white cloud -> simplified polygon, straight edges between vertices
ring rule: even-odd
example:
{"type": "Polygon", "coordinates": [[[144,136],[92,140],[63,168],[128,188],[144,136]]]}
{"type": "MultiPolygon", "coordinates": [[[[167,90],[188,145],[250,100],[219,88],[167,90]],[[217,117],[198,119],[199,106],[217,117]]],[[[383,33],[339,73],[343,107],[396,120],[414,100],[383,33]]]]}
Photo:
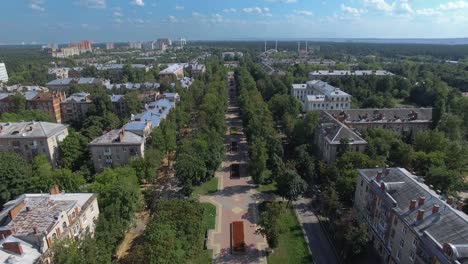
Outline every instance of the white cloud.
{"type": "Polygon", "coordinates": [[[277,2],[280,3],[284,3],[288,4],[293,3],[297,3],[297,0],[265,0],[266,2],[277,3],[277,2]]]}
{"type": "Polygon", "coordinates": [[[101,9],[106,8],[106,0],[81,0],[77,3],[86,7],[91,8],[101,9]]]}
{"type": "Polygon", "coordinates": [[[256,7],[252,7],[244,8],[241,10],[245,13],[251,14],[255,14],[265,16],[272,16],[271,12],[270,14],[270,9],[267,7],[262,8],[257,6],[256,7]]]}
{"type": "Polygon", "coordinates": [[[342,10],[345,14],[357,17],[360,16],[366,12],[366,10],[364,9],[356,8],[344,5],[345,4],[341,4],[341,12],[342,10]]]}
{"type": "Polygon", "coordinates": [[[223,16],[217,13],[215,14],[213,14],[212,17],[211,22],[218,23],[223,22],[223,18],[224,20],[223,16]]]}
{"type": "Polygon", "coordinates": [[[192,11],[192,16],[195,17],[204,17],[204,15],[198,12],[194,11],[193,13],[192,11]]]}
{"type": "Polygon", "coordinates": [[[415,11],[417,15],[428,16],[440,15],[441,13],[441,12],[435,9],[431,8],[423,8],[425,9],[420,9],[415,11]]]}
{"type": "Polygon", "coordinates": [[[468,2],[462,0],[460,1],[449,2],[445,4],[441,4],[440,7],[441,10],[452,10],[468,8],[468,2]]]}
{"type": "Polygon", "coordinates": [[[177,10],[184,10],[184,6],[176,5],[175,8],[177,10]]]}
{"type": "Polygon", "coordinates": [[[145,5],[144,0],[133,0],[129,3],[132,5],[139,6],[143,6],[145,5]]]}
{"type": "Polygon", "coordinates": [[[171,16],[168,17],[168,19],[171,23],[175,23],[179,21],[178,20],[176,17],[171,15],[171,16]]]}
{"type": "Polygon", "coordinates": [[[387,12],[388,13],[392,12],[394,5],[394,3],[392,4],[387,3],[385,0],[364,0],[364,3],[365,5],[370,7],[379,11],[387,12]]]}
{"type": "Polygon", "coordinates": [[[123,17],[123,14],[119,11],[114,11],[113,14],[114,16],[119,17],[123,17]]]}
{"type": "Polygon", "coordinates": [[[41,12],[45,11],[45,8],[43,7],[44,1],[42,0],[30,0],[28,6],[30,8],[37,11],[41,11],[41,12]]]}
{"type": "Polygon", "coordinates": [[[306,10],[295,10],[294,12],[299,15],[308,16],[312,16],[313,14],[313,12],[306,10]]]}
{"type": "Polygon", "coordinates": [[[221,10],[225,13],[234,13],[238,11],[234,8],[228,8],[221,10]]]}

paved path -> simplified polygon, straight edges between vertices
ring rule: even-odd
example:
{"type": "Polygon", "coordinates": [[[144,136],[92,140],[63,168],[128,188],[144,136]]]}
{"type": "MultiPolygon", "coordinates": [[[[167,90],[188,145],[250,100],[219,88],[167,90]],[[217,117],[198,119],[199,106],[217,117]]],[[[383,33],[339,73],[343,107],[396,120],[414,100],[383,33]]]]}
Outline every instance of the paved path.
{"type": "Polygon", "coordinates": [[[331,244],[323,230],[320,225],[319,221],[317,217],[309,207],[310,203],[310,199],[302,198],[297,201],[293,203],[299,221],[302,226],[308,240],[309,251],[310,251],[313,257],[315,263],[320,264],[334,264],[339,263],[337,259],[334,251],[331,244]]]}
{"type": "MultiPolygon", "coordinates": [[[[213,263],[266,263],[265,250],[267,246],[266,241],[264,237],[256,233],[258,217],[257,203],[263,200],[263,194],[258,193],[252,183],[251,177],[248,177],[247,166],[248,156],[246,139],[243,131],[236,100],[230,100],[228,112],[226,115],[227,129],[225,141],[227,151],[225,160],[215,175],[218,179],[218,192],[212,196],[201,196],[199,201],[212,203],[217,207],[216,226],[215,230],[210,230],[208,236],[208,248],[213,249],[213,263]],[[247,253],[243,255],[231,255],[231,243],[230,224],[234,221],[244,221],[244,228],[245,242],[247,245],[247,253]],[[240,178],[230,178],[230,165],[233,163],[238,163],[240,167],[240,178]],[[232,141],[238,141],[238,151],[232,154],[229,147],[232,141]],[[229,127],[237,127],[237,135],[229,135],[229,127]]],[[[231,93],[231,89],[235,89],[235,85],[228,85],[231,93]]],[[[229,77],[229,81],[234,80],[231,72],[229,77]]]]}

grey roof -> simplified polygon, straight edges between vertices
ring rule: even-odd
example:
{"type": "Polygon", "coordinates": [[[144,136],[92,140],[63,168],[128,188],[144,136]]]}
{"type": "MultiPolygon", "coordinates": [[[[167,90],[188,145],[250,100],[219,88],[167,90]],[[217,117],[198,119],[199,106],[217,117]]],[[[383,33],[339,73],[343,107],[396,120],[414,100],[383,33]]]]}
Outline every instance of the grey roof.
{"type": "Polygon", "coordinates": [[[81,93],[76,93],[72,94],[63,101],[66,102],[73,102],[71,101],[78,102],[91,102],[90,95],[90,93],[80,92],[81,93]]]}
{"type": "Polygon", "coordinates": [[[68,211],[76,205],[81,208],[86,202],[95,195],[92,193],[63,193],[54,195],[46,194],[24,194],[14,200],[8,202],[2,207],[4,208],[0,213],[0,220],[3,221],[9,214],[9,212],[19,204],[24,202],[25,206],[20,211],[15,218],[5,223],[0,228],[7,230],[15,227],[15,235],[27,236],[34,234],[34,228],[38,228],[40,232],[49,232],[51,227],[57,222],[56,215],[64,211],[68,211]]]}
{"type": "Polygon", "coordinates": [[[45,137],[47,138],[67,129],[66,125],[54,123],[44,122],[14,122],[0,123],[0,138],[41,138],[45,137]]]}
{"type": "Polygon", "coordinates": [[[330,144],[340,144],[340,139],[345,139],[349,140],[349,144],[367,144],[367,142],[356,132],[349,128],[345,125],[341,123],[332,116],[325,111],[321,111],[320,118],[320,125],[319,129],[322,129],[322,133],[324,133],[326,140],[330,142],[330,144]]]}
{"type": "MultiPolygon", "coordinates": [[[[93,66],[95,66],[97,70],[101,71],[110,70],[115,70],[124,69],[122,68],[126,65],[124,64],[97,64],[93,66]]],[[[143,64],[130,64],[130,67],[134,69],[146,69],[146,67],[150,67],[143,64]]]]}
{"type": "Polygon", "coordinates": [[[93,140],[89,145],[115,145],[119,144],[124,145],[140,145],[144,143],[144,138],[131,132],[120,129],[114,129],[116,130],[112,130],[105,134],[93,140]],[[123,137],[120,141],[120,134],[123,133],[123,137]]]}
{"type": "Polygon", "coordinates": [[[159,72],[161,73],[158,74],[175,74],[175,72],[180,70],[184,68],[185,65],[183,64],[174,64],[170,65],[165,69],[159,72]]]}
{"type": "Polygon", "coordinates": [[[347,124],[352,123],[367,123],[384,122],[388,123],[417,122],[431,122],[432,120],[433,108],[385,108],[383,109],[359,109],[337,110],[325,110],[331,115],[347,124]]]}
{"type": "MultiPolygon", "coordinates": [[[[389,168],[387,173],[382,173],[382,181],[386,186],[392,183],[401,183],[398,188],[391,188],[386,192],[395,202],[393,208],[404,220],[408,226],[420,235],[427,234],[434,239],[441,245],[448,243],[456,246],[463,245],[468,246],[468,216],[464,213],[454,208],[445,201],[436,193],[423,183],[421,178],[410,173],[406,170],[401,168],[389,168]],[[424,205],[419,206],[417,204],[415,209],[410,210],[409,206],[412,199],[418,201],[420,197],[425,197],[424,205]],[[424,210],[424,217],[422,221],[417,221],[416,217],[420,209],[424,210]],[[439,213],[432,214],[432,209],[435,204],[440,206],[439,213]]],[[[361,169],[357,171],[370,181],[375,180],[379,169],[361,169]]]]}
{"type": "Polygon", "coordinates": [[[358,70],[354,71],[350,70],[319,70],[311,72],[309,74],[310,77],[321,76],[345,76],[349,75],[356,76],[363,76],[370,75],[385,76],[390,75],[388,76],[395,75],[392,73],[387,71],[381,70],[358,70]]]}
{"type": "Polygon", "coordinates": [[[68,85],[72,83],[72,82],[76,82],[78,84],[93,84],[101,82],[101,80],[97,78],[65,78],[61,79],[56,79],[46,84],[47,86],[54,85],[68,85]]]}
{"type": "Polygon", "coordinates": [[[152,129],[158,127],[161,121],[166,118],[169,113],[174,106],[174,104],[167,99],[161,99],[146,105],[147,109],[145,112],[132,116],[132,123],[133,121],[144,122],[151,122],[152,129]]]}
{"type": "Polygon", "coordinates": [[[124,95],[111,95],[110,98],[111,98],[111,102],[118,102],[124,99],[124,95]]]}
{"type": "Polygon", "coordinates": [[[153,83],[148,82],[144,83],[132,83],[114,84],[105,84],[106,88],[110,90],[110,89],[117,88],[135,89],[139,89],[143,87],[150,89],[156,89],[160,87],[160,83],[153,83]]]}
{"type": "Polygon", "coordinates": [[[324,95],[328,96],[337,95],[342,95],[346,96],[350,95],[346,93],[341,90],[340,89],[320,80],[311,80],[313,81],[308,81],[307,84],[308,87],[313,87],[313,89],[324,95]]]}
{"type": "Polygon", "coordinates": [[[39,94],[37,91],[28,91],[24,93],[24,95],[25,99],[29,101],[30,100],[31,100],[39,94]]]}

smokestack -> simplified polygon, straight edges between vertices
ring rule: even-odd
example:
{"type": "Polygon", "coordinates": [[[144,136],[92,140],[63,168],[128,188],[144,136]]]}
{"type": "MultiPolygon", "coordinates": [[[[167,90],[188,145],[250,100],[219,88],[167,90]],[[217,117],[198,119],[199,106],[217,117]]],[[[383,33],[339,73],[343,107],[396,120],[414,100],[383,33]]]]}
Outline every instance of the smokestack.
{"type": "Polygon", "coordinates": [[[382,178],[382,171],[378,171],[377,173],[376,180],[378,182],[380,182],[382,178]]]}
{"type": "Polygon", "coordinates": [[[34,234],[39,234],[40,233],[38,227],[33,227],[34,234]]]}
{"type": "Polygon", "coordinates": [[[60,194],[60,190],[58,186],[59,185],[55,185],[51,187],[49,191],[50,196],[51,195],[55,195],[60,194]]]}
{"type": "Polygon", "coordinates": [[[462,200],[458,200],[460,201],[457,201],[457,207],[456,205],[457,210],[463,211],[462,210],[464,203],[462,200]]]}
{"type": "Polygon", "coordinates": [[[418,221],[419,221],[423,220],[424,216],[424,211],[425,210],[421,209],[419,211],[418,209],[417,220],[418,221]]]}
{"type": "Polygon", "coordinates": [[[432,214],[435,214],[439,212],[439,210],[440,206],[438,204],[434,204],[432,210],[432,214]]]}
{"type": "Polygon", "coordinates": [[[417,201],[413,199],[413,200],[410,201],[409,211],[410,210],[414,210],[416,207],[416,203],[417,201]]]}
{"type": "Polygon", "coordinates": [[[4,250],[14,253],[18,255],[23,255],[23,250],[21,244],[18,242],[7,242],[2,244],[4,250]]]}
{"type": "Polygon", "coordinates": [[[425,200],[426,198],[422,196],[422,197],[419,198],[418,206],[420,206],[424,205],[425,200]]]}
{"type": "Polygon", "coordinates": [[[453,202],[454,197],[450,196],[448,197],[447,198],[447,202],[446,200],[447,204],[449,204],[451,207],[453,202]]]}
{"type": "Polygon", "coordinates": [[[267,49],[267,43],[265,40],[264,46],[264,50],[266,53],[267,49]]]}
{"type": "Polygon", "coordinates": [[[276,40],[275,46],[275,50],[278,51],[278,41],[276,40]]]}
{"type": "Polygon", "coordinates": [[[306,40],[306,54],[308,51],[308,42],[306,40]]]}

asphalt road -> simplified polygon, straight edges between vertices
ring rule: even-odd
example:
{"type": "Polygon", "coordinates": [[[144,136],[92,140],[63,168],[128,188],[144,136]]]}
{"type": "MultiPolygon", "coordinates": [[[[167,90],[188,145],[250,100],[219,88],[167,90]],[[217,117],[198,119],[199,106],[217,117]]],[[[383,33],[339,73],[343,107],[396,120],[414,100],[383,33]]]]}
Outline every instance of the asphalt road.
{"type": "Polygon", "coordinates": [[[298,216],[298,219],[306,235],[308,241],[309,249],[316,264],[335,264],[339,263],[331,244],[323,230],[320,225],[319,221],[317,217],[308,206],[310,203],[310,199],[304,198],[300,198],[298,201],[294,202],[294,207],[296,212],[298,216]]]}

